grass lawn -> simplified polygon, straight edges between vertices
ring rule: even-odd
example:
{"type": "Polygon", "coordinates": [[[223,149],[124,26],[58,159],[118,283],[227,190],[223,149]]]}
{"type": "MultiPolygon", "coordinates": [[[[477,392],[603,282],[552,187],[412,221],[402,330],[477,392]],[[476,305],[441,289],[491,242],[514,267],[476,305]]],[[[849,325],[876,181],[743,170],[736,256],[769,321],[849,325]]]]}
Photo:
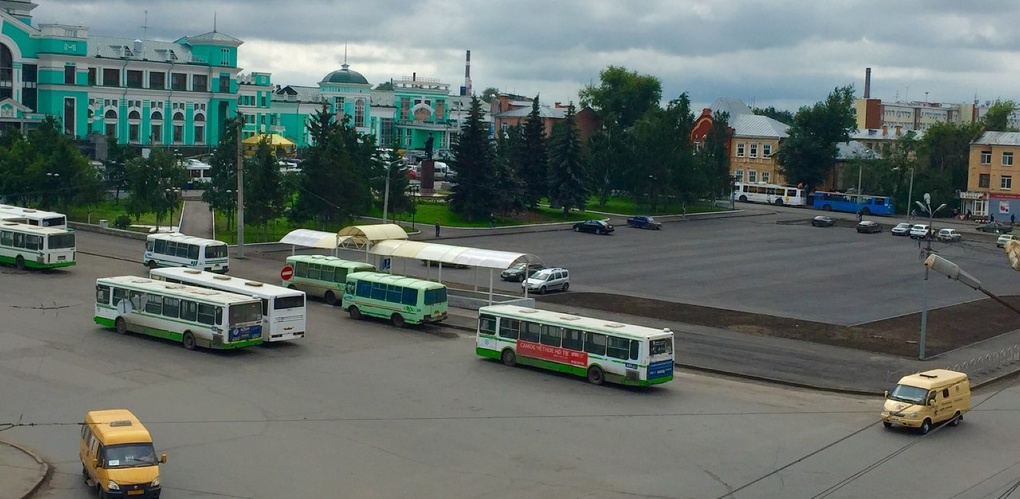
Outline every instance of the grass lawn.
{"type": "MultiPolygon", "coordinates": [[[[66,214],[69,220],[82,223],[98,224],[100,220],[107,220],[111,227],[119,216],[127,214],[125,200],[121,200],[120,204],[116,204],[111,200],[94,206],[70,206],[66,214]]],[[[145,213],[138,219],[131,215],[131,224],[156,226],[156,215],[152,213],[145,213]]],[[[159,224],[166,225],[168,213],[165,213],[159,224]]],[[[181,208],[179,204],[174,211],[175,218],[179,216],[181,208]]]]}

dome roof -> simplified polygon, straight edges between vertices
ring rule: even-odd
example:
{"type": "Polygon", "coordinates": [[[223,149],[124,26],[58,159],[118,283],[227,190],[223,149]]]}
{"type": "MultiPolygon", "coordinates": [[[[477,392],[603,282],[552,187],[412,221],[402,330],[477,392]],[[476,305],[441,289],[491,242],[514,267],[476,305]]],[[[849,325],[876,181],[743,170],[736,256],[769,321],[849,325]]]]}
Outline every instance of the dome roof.
{"type": "Polygon", "coordinates": [[[345,63],[340,70],[334,71],[324,77],[322,83],[358,84],[368,85],[369,84],[366,78],[358,72],[349,70],[349,65],[345,63]]]}

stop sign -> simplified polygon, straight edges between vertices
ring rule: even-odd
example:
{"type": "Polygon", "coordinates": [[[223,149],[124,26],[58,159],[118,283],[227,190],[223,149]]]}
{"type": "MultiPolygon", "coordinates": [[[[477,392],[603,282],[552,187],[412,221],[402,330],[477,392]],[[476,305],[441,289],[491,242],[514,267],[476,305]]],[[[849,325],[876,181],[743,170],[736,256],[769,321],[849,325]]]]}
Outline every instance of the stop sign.
{"type": "Polygon", "coordinates": [[[293,268],[289,265],[287,265],[282,268],[280,275],[281,279],[285,281],[291,279],[293,276],[293,268]]]}

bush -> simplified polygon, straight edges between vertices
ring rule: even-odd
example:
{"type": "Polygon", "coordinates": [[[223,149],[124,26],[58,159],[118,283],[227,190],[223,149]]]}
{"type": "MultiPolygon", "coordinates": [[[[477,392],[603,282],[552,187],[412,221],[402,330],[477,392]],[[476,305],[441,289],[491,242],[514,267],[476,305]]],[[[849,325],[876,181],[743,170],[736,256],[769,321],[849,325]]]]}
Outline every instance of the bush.
{"type": "Polygon", "coordinates": [[[121,229],[127,229],[131,224],[131,217],[126,214],[121,214],[123,215],[118,216],[114,222],[114,227],[121,229]]]}

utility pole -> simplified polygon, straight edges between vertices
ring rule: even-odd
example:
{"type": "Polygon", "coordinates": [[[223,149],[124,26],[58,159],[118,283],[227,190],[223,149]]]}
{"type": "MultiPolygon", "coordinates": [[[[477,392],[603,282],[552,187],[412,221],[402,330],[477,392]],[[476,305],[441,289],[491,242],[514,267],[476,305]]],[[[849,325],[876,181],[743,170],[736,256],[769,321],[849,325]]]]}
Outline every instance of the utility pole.
{"type": "Polygon", "coordinates": [[[237,228],[238,232],[237,241],[238,246],[237,255],[238,258],[244,258],[244,208],[243,185],[243,165],[242,142],[242,136],[243,122],[240,118],[240,113],[236,119],[237,133],[237,228]]]}
{"type": "MultiPolygon", "coordinates": [[[[929,265],[925,265],[925,270],[923,286],[923,302],[920,328],[919,349],[919,360],[925,360],[925,352],[926,330],[928,310],[928,295],[927,288],[929,276],[929,265]]],[[[932,240],[934,236],[932,225],[934,214],[946,207],[946,204],[942,204],[933,210],[931,207],[931,197],[929,193],[924,193],[924,203],[917,201],[917,205],[924,211],[928,212],[929,220],[928,231],[926,235],[927,242],[927,246],[924,252],[924,261],[927,261],[932,255],[932,240]]]]}
{"type": "Polygon", "coordinates": [[[388,208],[390,192],[390,184],[391,164],[387,159],[386,164],[386,175],[385,182],[384,201],[383,214],[382,218],[383,224],[386,224],[388,219],[388,208]]]}

